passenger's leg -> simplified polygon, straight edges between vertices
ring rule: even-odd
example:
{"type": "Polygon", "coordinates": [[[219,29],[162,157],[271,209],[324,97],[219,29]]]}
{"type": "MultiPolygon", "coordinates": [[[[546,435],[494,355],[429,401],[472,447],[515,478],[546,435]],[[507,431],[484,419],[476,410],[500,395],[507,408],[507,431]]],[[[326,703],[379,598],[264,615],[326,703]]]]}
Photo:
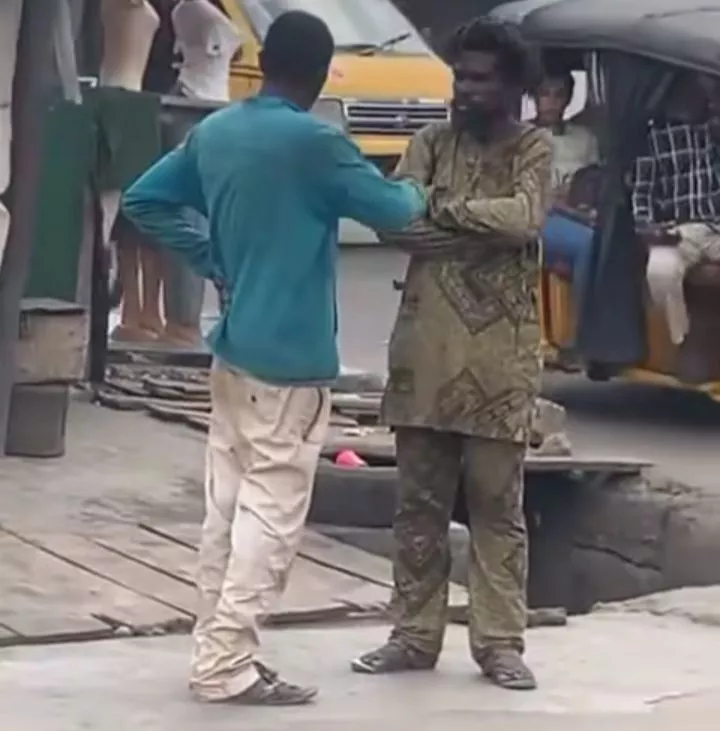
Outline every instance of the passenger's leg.
{"type": "Polygon", "coordinates": [[[576,307],[581,300],[583,289],[587,280],[592,241],[594,232],[592,227],[558,214],[550,213],[547,218],[542,233],[543,252],[544,260],[548,267],[556,267],[565,264],[571,269],[573,297],[576,307]]]}
{"type": "Polygon", "coordinates": [[[523,444],[468,437],[463,448],[465,490],[468,506],[471,540],[469,579],[470,607],[469,637],[472,656],[488,677],[500,686],[511,689],[532,689],[536,687],[534,676],[522,660],[527,616],[526,591],[527,569],[527,535],[523,509],[523,468],[525,449],[523,444]]]}
{"type": "Polygon", "coordinates": [[[434,668],[441,650],[447,618],[448,593],[451,559],[448,535],[450,521],[459,482],[462,440],[458,435],[422,429],[398,428],[396,436],[400,489],[399,504],[394,523],[396,554],[394,569],[395,589],[393,599],[394,628],[386,645],[355,660],[352,665],[355,672],[385,673],[434,668]]]}
{"type": "Polygon", "coordinates": [[[267,613],[286,585],[289,569],[298,547],[309,506],[314,476],[329,417],[329,395],[325,389],[275,387],[219,366],[213,374],[213,411],[221,413],[224,430],[211,432],[208,504],[201,548],[198,584],[202,596],[195,634],[191,688],[201,700],[278,705],[306,703],[314,697],[315,690],[296,687],[267,676],[255,661],[258,647],[257,618],[267,613]],[[228,437],[235,439],[234,450],[228,437]]]}
{"type": "Polygon", "coordinates": [[[677,248],[669,246],[657,246],[650,249],[646,273],[647,280],[651,296],[654,302],[664,310],[667,320],[668,328],[671,340],[676,346],[682,343],[689,330],[689,318],[684,296],[684,279],[686,267],[677,248]]]}

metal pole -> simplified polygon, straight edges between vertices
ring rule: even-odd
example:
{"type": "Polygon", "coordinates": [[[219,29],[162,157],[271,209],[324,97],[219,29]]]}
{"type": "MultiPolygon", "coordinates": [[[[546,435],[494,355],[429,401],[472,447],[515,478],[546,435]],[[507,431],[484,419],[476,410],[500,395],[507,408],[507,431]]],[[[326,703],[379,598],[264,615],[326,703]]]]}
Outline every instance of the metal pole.
{"type": "Polygon", "coordinates": [[[4,456],[11,396],[14,379],[14,362],[19,323],[21,300],[24,294],[31,258],[34,233],[35,206],[43,145],[43,136],[48,87],[52,69],[54,46],[48,40],[53,38],[57,8],[56,0],[24,0],[13,88],[12,126],[13,130],[11,178],[9,201],[11,220],[7,243],[0,270],[0,454],[4,456]]]}

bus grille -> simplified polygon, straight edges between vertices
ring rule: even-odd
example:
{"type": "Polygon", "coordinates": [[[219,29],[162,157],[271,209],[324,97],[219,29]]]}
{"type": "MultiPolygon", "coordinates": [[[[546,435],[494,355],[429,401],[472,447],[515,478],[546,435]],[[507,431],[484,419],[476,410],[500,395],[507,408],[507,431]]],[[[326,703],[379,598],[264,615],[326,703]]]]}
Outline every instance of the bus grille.
{"type": "Polygon", "coordinates": [[[446,121],[449,117],[449,106],[443,102],[417,101],[396,101],[392,102],[376,101],[352,101],[346,103],[345,110],[351,134],[401,135],[406,136],[412,134],[433,122],[446,121]]]}

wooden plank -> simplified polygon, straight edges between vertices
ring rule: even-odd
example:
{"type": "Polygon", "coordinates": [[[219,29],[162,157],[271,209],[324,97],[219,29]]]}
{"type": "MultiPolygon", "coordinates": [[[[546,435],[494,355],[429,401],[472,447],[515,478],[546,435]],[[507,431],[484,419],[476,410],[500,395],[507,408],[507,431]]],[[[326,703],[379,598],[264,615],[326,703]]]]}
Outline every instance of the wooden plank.
{"type": "MultiPolygon", "coordinates": [[[[364,608],[385,605],[390,597],[386,586],[371,582],[358,575],[337,570],[331,566],[319,563],[299,554],[290,574],[288,585],[279,604],[271,611],[270,619],[288,620],[292,618],[317,619],[364,608]]],[[[177,552],[188,552],[198,544],[201,527],[195,524],[177,524],[157,529],[146,526],[143,532],[148,533],[149,539],[143,539],[136,545],[162,544],[164,539],[159,536],[165,534],[177,543],[167,542],[165,549],[166,561],[147,554],[141,558],[146,563],[162,564],[174,573],[179,571],[177,552]],[[167,545],[175,545],[175,549],[169,549],[167,545]]],[[[129,556],[140,557],[141,549],[131,546],[127,540],[123,552],[129,556]]],[[[105,544],[115,547],[119,545],[117,539],[102,539],[105,544]]]]}
{"type": "MultiPolygon", "coordinates": [[[[145,602],[142,598],[92,575],[87,574],[7,533],[0,531],[0,594],[2,598],[0,609],[0,622],[6,628],[25,638],[41,637],[56,638],[79,636],[110,636],[113,631],[111,625],[98,620],[97,616],[108,615],[118,624],[134,625],[149,614],[143,610],[145,602]],[[112,599],[112,612],[108,612],[108,598],[112,599]]],[[[168,620],[168,613],[164,611],[161,616],[155,615],[154,620],[168,620]]]]}
{"type": "Polygon", "coordinates": [[[206,432],[209,427],[210,420],[209,407],[209,403],[207,411],[183,408],[182,406],[169,406],[165,405],[161,406],[151,405],[146,407],[147,414],[158,420],[170,423],[180,423],[194,426],[201,425],[206,432]]]}
{"type": "Polygon", "coordinates": [[[194,383],[207,384],[209,377],[209,371],[201,368],[185,367],[173,367],[160,364],[146,363],[144,364],[113,364],[108,366],[107,371],[108,378],[126,379],[136,382],[141,381],[146,376],[167,378],[185,383],[194,383]]]}
{"type": "MultiPolygon", "coordinates": [[[[314,577],[322,576],[326,584],[334,583],[338,589],[329,593],[332,599],[359,606],[366,605],[376,606],[389,600],[389,589],[393,587],[391,562],[384,558],[332,539],[310,530],[306,530],[298,556],[298,561],[303,559],[316,565],[318,569],[324,569],[329,573],[313,572],[314,577]],[[339,577],[343,575],[355,581],[344,583],[339,577]]],[[[201,527],[196,524],[183,523],[157,528],[146,525],[144,529],[164,534],[187,547],[198,546],[201,527]]],[[[467,592],[465,588],[456,584],[450,584],[450,606],[463,607],[467,605],[467,592]]],[[[302,581],[301,576],[291,572],[288,591],[292,591],[291,586],[302,581]]],[[[295,594],[289,593],[290,601],[296,601],[295,594]]],[[[309,567],[305,572],[310,575],[309,567]]]]}
{"type": "Polygon", "coordinates": [[[198,523],[177,523],[154,525],[143,523],[138,524],[139,529],[173,542],[190,549],[196,551],[199,544],[201,533],[201,525],[198,523]]]}
{"type": "Polygon", "coordinates": [[[653,465],[649,461],[632,458],[575,455],[565,456],[543,456],[529,453],[525,461],[525,467],[527,472],[590,472],[624,474],[634,474],[653,465]]]}
{"type": "Polygon", "coordinates": [[[331,402],[333,407],[342,412],[346,411],[348,412],[366,414],[378,414],[380,410],[382,395],[357,394],[333,392],[331,396],[331,402]]]}
{"type": "Polygon", "coordinates": [[[332,566],[338,570],[385,588],[393,588],[392,564],[387,559],[367,552],[348,544],[332,539],[312,530],[306,530],[303,539],[299,555],[326,567],[332,566]]]}
{"type": "Polygon", "coordinates": [[[189,586],[194,587],[197,561],[197,552],[176,542],[163,538],[144,530],[133,524],[121,524],[104,529],[100,536],[93,536],[91,540],[106,549],[128,560],[170,577],[189,586]]]}
{"type": "MultiPolygon", "coordinates": [[[[9,627],[3,624],[0,624],[0,644],[4,641],[13,640],[22,636],[20,635],[9,627]]],[[[2,616],[2,610],[0,610],[0,616],[2,616]]]]}
{"type": "Polygon", "coordinates": [[[359,428],[359,424],[357,420],[351,417],[331,411],[330,416],[329,426],[339,428],[359,428]]]}
{"type": "Polygon", "coordinates": [[[96,393],[96,398],[102,405],[121,410],[141,410],[151,407],[168,407],[181,408],[200,413],[210,410],[210,404],[196,401],[175,401],[165,398],[154,397],[149,395],[134,396],[102,389],[99,389],[96,393]]]}
{"type": "MultiPolygon", "coordinates": [[[[306,530],[301,548],[300,555],[324,566],[332,566],[338,571],[345,572],[363,579],[374,584],[389,588],[393,588],[392,562],[385,558],[362,550],[349,544],[333,539],[311,530],[306,530]]],[[[466,607],[468,603],[467,591],[464,587],[451,582],[449,603],[451,607],[466,607]]]]}
{"type": "Polygon", "coordinates": [[[174,388],[168,388],[155,385],[151,386],[144,383],[147,396],[168,401],[196,402],[205,403],[209,403],[210,399],[209,393],[203,392],[199,393],[189,392],[174,388]]]}
{"type": "MultiPolygon", "coordinates": [[[[576,454],[572,455],[539,455],[529,452],[525,461],[526,471],[530,473],[547,472],[590,472],[624,474],[634,474],[653,465],[650,461],[635,458],[576,454]]],[[[386,428],[360,427],[359,429],[347,428],[330,428],[322,454],[325,458],[331,458],[339,452],[347,449],[357,452],[360,456],[386,464],[394,463],[396,455],[393,435],[386,428]]]]}
{"type": "Polygon", "coordinates": [[[126,395],[143,397],[149,395],[140,382],[129,378],[109,377],[105,381],[105,388],[101,389],[101,393],[109,393],[118,392],[126,395]]]}
{"type": "MultiPolygon", "coordinates": [[[[272,608],[268,619],[278,621],[300,620],[309,621],[317,621],[347,616],[351,608],[356,608],[362,600],[354,604],[343,600],[343,592],[350,594],[362,591],[365,587],[363,581],[333,572],[299,557],[295,562],[290,573],[288,584],[279,602],[272,608]]],[[[367,593],[367,605],[381,603],[388,599],[384,594],[379,600],[377,595],[367,593]]]]}
{"type": "Polygon", "coordinates": [[[147,375],[142,378],[142,384],[147,392],[161,395],[172,392],[176,393],[182,398],[187,400],[202,399],[206,400],[210,398],[210,390],[209,383],[190,382],[185,380],[173,379],[169,377],[151,375],[147,375]]]}
{"type": "Polygon", "coordinates": [[[367,427],[351,428],[336,428],[332,426],[328,432],[322,452],[322,457],[333,458],[338,453],[345,450],[350,450],[369,460],[391,465],[395,463],[396,456],[394,436],[386,428],[367,427]]]}
{"type": "Polygon", "coordinates": [[[180,617],[194,617],[195,591],[188,585],[124,558],[83,537],[70,534],[50,534],[24,530],[22,534],[15,533],[16,537],[75,568],[79,574],[92,576],[105,580],[104,614],[110,617],[115,610],[115,595],[120,589],[124,593],[130,592],[137,597],[138,611],[133,620],[133,626],[142,626],[170,622],[180,617]]]}

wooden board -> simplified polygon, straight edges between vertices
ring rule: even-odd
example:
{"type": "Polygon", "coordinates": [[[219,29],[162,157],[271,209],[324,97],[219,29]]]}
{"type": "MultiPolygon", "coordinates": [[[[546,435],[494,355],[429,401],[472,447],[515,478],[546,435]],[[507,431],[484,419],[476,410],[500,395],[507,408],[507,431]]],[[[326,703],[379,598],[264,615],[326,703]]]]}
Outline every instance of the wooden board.
{"type": "MultiPolygon", "coordinates": [[[[56,641],[110,637],[118,627],[127,627],[136,632],[146,632],[158,627],[188,630],[192,623],[196,599],[194,579],[199,524],[172,524],[161,529],[129,524],[106,526],[92,537],[44,532],[27,528],[13,530],[0,528],[0,549],[3,559],[0,563],[0,646],[35,641],[56,641]]],[[[264,620],[271,624],[345,619],[357,616],[376,616],[385,612],[391,596],[392,580],[390,562],[309,531],[291,572],[286,592],[264,620]]],[[[452,606],[467,606],[466,597],[453,587],[452,606]]]]}
{"type": "Polygon", "coordinates": [[[151,407],[172,407],[178,409],[192,410],[194,412],[209,412],[210,408],[209,402],[195,401],[175,400],[153,396],[149,394],[139,395],[133,395],[107,390],[98,390],[95,395],[98,402],[105,406],[119,410],[132,411],[141,410],[151,407]]]}
{"type": "Polygon", "coordinates": [[[27,530],[23,530],[15,537],[73,568],[78,581],[93,577],[104,581],[103,613],[111,615],[115,608],[115,595],[129,592],[143,601],[132,626],[144,626],[172,621],[181,617],[190,618],[194,617],[195,593],[193,588],[170,577],[124,558],[83,537],[72,534],[50,534],[27,530]]]}
{"type": "Polygon", "coordinates": [[[194,550],[148,532],[133,524],[121,524],[104,529],[100,535],[91,537],[93,541],[104,548],[130,561],[170,577],[189,586],[194,587],[196,570],[197,554],[194,550]]]}
{"type": "MultiPolygon", "coordinates": [[[[299,558],[293,568],[288,586],[278,606],[274,608],[269,617],[269,621],[311,620],[339,614],[347,614],[348,610],[387,601],[387,592],[360,579],[329,570],[299,558]]],[[[194,586],[195,566],[197,558],[197,552],[184,542],[176,542],[135,526],[125,525],[106,530],[102,537],[92,538],[95,543],[125,559],[189,585],[194,586]]],[[[195,526],[177,529],[182,536],[200,535],[195,526]]]]}
{"type": "Polygon", "coordinates": [[[531,453],[525,459],[525,470],[530,473],[549,472],[589,472],[623,474],[634,474],[653,465],[650,461],[633,458],[582,455],[558,456],[547,456],[535,455],[531,453]]]}
{"type": "Polygon", "coordinates": [[[296,560],[290,573],[288,585],[279,602],[272,610],[271,617],[275,619],[290,618],[322,619],[347,615],[352,611],[360,611],[386,606],[390,599],[389,592],[384,588],[349,575],[326,568],[299,556],[296,560]]]}
{"type": "MultiPolygon", "coordinates": [[[[12,640],[21,637],[18,633],[14,631],[6,625],[0,623],[0,643],[7,640],[12,640]]],[[[2,610],[0,610],[0,615],[2,614],[2,610]]]]}
{"type": "MultiPolygon", "coordinates": [[[[389,589],[393,588],[392,563],[388,559],[362,550],[349,544],[333,539],[311,530],[306,530],[301,548],[300,555],[323,565],[333,565],[337,570],[345,572],[389,589]]],[[[458,608],[466,607],[468,603],[468,597],[466,588],[452,582],[450,586],[449,603],[451,607],[458,608]]]]}
{"type": "Polygon", "coordinates": [[[392,566],[391,562],[382,557],[378,556],[325,536],[313,530],[306,530],[303,539],[299,555],[324,566],[331,566],[338,570],[363,579],[382,587],[389,588],[393,587],[392,566]]]}
{"type": "MultiPolygon", "coordinates": [[[[375,607],[387,604],[391,598],[386,584],[369,581],[362,575],[340,570],[328,562],[319,563],[301,552],[296,561],[290,574],[288,585],[278,606],[273,609],[272,615],[276,618],[307,615],[337,614],[339,609],[358,611],[364,607],[375,607]]],[[[177,542],[179,547],[184,550],[196,547],[199,541],[201,527],[197,524],[184,523],[158,527],[144,525],[142,529],[159,537],[164,536],[177,542]]]]}
{"type": "Polygon", "coordinates": [[[208,382],[203,383],[193,382],[157,376],[146,375],[142,379],[142,383],[147,392],[159,391],[158,395],[171,392],[175,392],[184,398],[195,399],[210,399],[210,387],[208,382]]]}
{"type": "MultiPolygon", "coordinates": [[[[393,583],[391,562],[384,558],[329,538],[311,530],[306,530],[296,563],[291,573],[288,589],[279,611],[291,612],[293,601],[305,606],[299,597],[308,594],[302,588],[307,577],[314,576],[313,582],[322,576],[324,596],[330,600],[352,606],[376,606],[389,603],[393,583]],[[307,564],[315,564],[312,570],[307,564]]],[[[176,540],[185,547],[195,547],[199,541],[201,526],[184,523],[158,528],[145,525],[145,530],[156,531],[176,540]]],[[[450,584],[450,605],[456,607],[467,607],[467,590],[456,584],[450,584]]]]}
{"type": "Polygon", "coordinates": [[[83,636],[110,636],[117,625],[138,626],[165,622],[173,618],[175,613],[130,591],[83,571],[5,532],[0,530],[0,597],[0,623],[12,631],[26,638],[44,637],[50,639],[83,636]],[[110,618],[110,623],[99,620],[100,616],[110,618]]]}
{"type": "MultiPolygon", "coordinates": [[[[634,474],[652,466],[651,462],[642,459],[582,454],[554,456],[537,455],[530,452],[525,458],[525,468],[528,473],[553,472],[589,472],[623,474],[634,474]]],[[[396,456],[394,436],[385,428],[361,427],[358,429],[330,428],[322,454],[327,458],[333,458],[339,451],[352,450],[374,463],[394,464],[396,456]]]]}

